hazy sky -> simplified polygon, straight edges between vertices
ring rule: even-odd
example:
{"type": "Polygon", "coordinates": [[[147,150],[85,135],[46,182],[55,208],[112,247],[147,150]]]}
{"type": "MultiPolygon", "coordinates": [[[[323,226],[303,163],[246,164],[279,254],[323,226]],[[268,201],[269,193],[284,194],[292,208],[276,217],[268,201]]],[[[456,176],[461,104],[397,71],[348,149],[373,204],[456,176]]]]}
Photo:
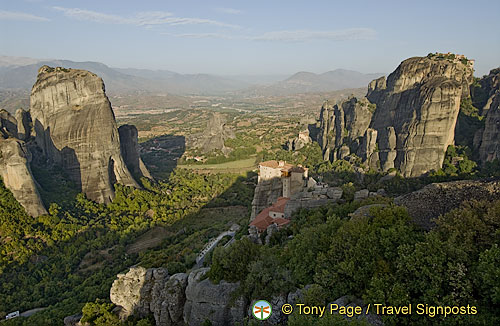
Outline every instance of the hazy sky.
{"type": "Polygon", "coordinates": [[[500,0],[440,1],[405,1],[361,1],[355,0],[333,1],[254,0],[236,1],[174,1],[146,0],[134,1],[88,0],[84,1],[40,0],[0,0],[0,55],[66,59],[77,61],[99,61],[111,66],[173,70],[182,73],[251,74],[288,74],[300,71],[324,72],[338,68],[351,69],[363,72],[391,72],[404,59],[413,56],[422,56],[435,51],[460,53],[476,60],[476,75],[486,74],[491,68],[500,66],[500,0]]]}

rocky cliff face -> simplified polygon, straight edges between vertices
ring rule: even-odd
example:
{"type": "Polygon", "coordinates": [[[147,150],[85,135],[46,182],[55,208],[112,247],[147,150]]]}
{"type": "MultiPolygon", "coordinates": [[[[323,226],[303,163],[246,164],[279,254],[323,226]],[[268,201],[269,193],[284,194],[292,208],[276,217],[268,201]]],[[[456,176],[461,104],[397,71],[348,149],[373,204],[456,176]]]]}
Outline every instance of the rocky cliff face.
{"type": "Polygon", "coordinates": [[[416,57],[405,60],[387,79],[383,77],[369,83],[366,99],[351,99],[339,105],[331,106],[327,103],[321,110],[318,141],[323,149],[325,159],[340,159],[354,153],[372,167],[386,171],[391,168],[396,168],[406,177],[418,176],[434,169],[439,169],[442,165],[447,147],[454,143],[454,131],[462,97],[469,96],[469,86],[472,82],[472,66],[468,63],[450,59],[433,57],[416,57]]]}
{"type": "Polygon", "coordinates": [[[251,216],[250,220],[252,220],[264,209],[272,205],[278,198],[283,196],[283,183],[281,178],[276,178],[269,180],[261,180],[257,185],[254,191],[254,196],[252,202],[252,209],[251,216]]]}
{"type": "Polygon", "coordinates": [[[24,142],[18,139],[12,137],[5,139],[0,136],[0,174],[5,185],[13,194],[17,201],[25,208],[26,212],[32,216],[36,216],[48,214],[42,202],[30,168],[31,156],[30,152],[28,151],[24,142]]]}
{"type": "Polygon", "coordinates": [[[152,179],[150,174],[139,155],[138,131],[136,127],[132,125],[121,125],[118,129],[120,140],[121,152],[127,167],[134,177],[137,179],[141,177],[152,179]]]}
{"type": "Polygon", "coordinates": [[[226,139],[233,138],[235,137],[234,131],[227,126],[224,116],[217,112],[215,112],[210,118],[208,122],[205,131],[202,133],[190,136],[186,140],[186,145],[191,148],[196,148],[205,153],[208,153],[215,150],[219,150],[226,154],[227,154],[232,150],[224,145],[226,139]]]}
{"type": "Polygon", "coordinates": [[[296,138],[289,139],[286,144],[286,148],[290,151],[295,151],[299,150],[303,148],[307,145],[313,142],[310,136],[310,131],[306,128],[300,132],[296,138]]]}
{"type": "Polygon", "coordinates": [[[18,138],[21,140],[26,140],[30,137],[31,131],[31,117],[28,111],[26,111],[22,109],[18,109],[16,112],[15,117],[17,124],[18,138]]]}
{"type": "Polygon", "coordinates": [[[31,172],[30,163],[42,162],[61,166],[89,198],[99,202],[108,202],[114,197],[113,184],[117,182],[131,186],[139,186],[132,175],[150,177],[149,173],[138,155],[137,130],[134,126],[124,126],[118,131],[111,105],[105,93],[103,81],[94,74],[87,71],[43,66],[39,71],[37,80],[32,90],[30,111],[18,110],[15,118],[4,110],[0,110],[0,173],[5,184],[13,193],[15,197],[25,208],[30,215],[36,216],[47,213],[37,190],[37,184],[31,172]]]}
{"type": "Polygon", "coordinates": [[[183,325],[183,309],[186,298],[185,291],[187,284],[188,275],[184,273],[169,275],[167,270],[163,268],[150,269],[146,269],[142,267],[133,267],[125,274],[119,274],[118,279],[114,281],[110,293],[110,298],[113,303],[120,307],[119,313],[121,318],[124,319],[131,315],[141,316],[143,317],[153,313],[157,325],[183,325]]]}
{"type": "Polygon", "coordinates": [[[425,229],[429,229],[434,226],[433,219],[452,210],[458,208],[468,201],[475,200],[481,200],[492,201],[500,199],[500,181],[478,181],[464,180],[462,181],[457,181],[431,184],[417,191],[398,197],[394,200],[395,204],[405,206],[413,220],[419,225],[425,229]]]}
{"type": "Polygon", "coordinates": [[[482,85],[487,93],[487,99],[485,105],[481,109],[482,114],[486,115],[484,129],[482,134],[480,148],[479,147],[480,158],[482,162],[491,161],[495,159],[500,159],[500,68],[492,70],[488,76],[482,80],[482,85]]]}
{"type": "Polygon", "coordinates": [[[235,300],[234,304],[231,304],[231,296],[240,284],[222,281],[218,284],[214,284],[208,279],[202,279],[208,270],[208,268],[203,268],[189,273],[188,284],[186,290],[186,303],[184,307],[184,319],[185,323],[191,326],[203,326],[206,320],[210,320],[212,325],[235,325],[242,322],[246,314],[246,309],[247,303],[242,298],[235,300]]]}
{"type": "Polygon", "coordinates": [[[208,272],[207,268],[192,271],[190,274],[181,273],[170,276],[165,268],[146,269],[142,267],[133,267],[125,274],[119,274],[118,279],[114,281],[110,293],[110,300],[120,308],[120,315],[123,320],[132,315],[143,317],[153,313],[157,326],[183,325],[202,326],[207,319],[214,325],[233,325],[237,322],[242,322],[246,314],[247,303],[243,300],[238,300],[231,305],[231,295],[239,285],[235,283],[229,283],[222,281],[217,285],[202,277],[208,272]]]}
{"type": "Polygon", "coordinates": [[[343,158],[352,152],[355,153],[359,147],[363,136],[370,123],[374,107],[365,99],[358,99],[353,97],[340,104],[335,105],[331,105],[327,101],[323,106],[320,113],[320,132],[318,140],[323,149],[325,160],[334,160],[343,158]]]}
{"type": "Polygon", "coordinates": [[[90,72],[82,70],[44,67],[39,69],[37,80],[32,89],[30,113],[34,127],[35,139],[47,160],[60,165],[89,198],[102,203],[109,202],[114,196],[113,186],[115,182],[130,186],[139,187],[127,168],[121,153],[119,135],[111,105],[105,93],[104,86],[102,79],[90,72]]]}
{"type": "Polygon", "coordinates": [[[1,111],[0,109],[0,136],[3,136],[4,138],[11,137],[18,137],[18,133],[17,120],[7,111],[2,109],[1,111]]]}

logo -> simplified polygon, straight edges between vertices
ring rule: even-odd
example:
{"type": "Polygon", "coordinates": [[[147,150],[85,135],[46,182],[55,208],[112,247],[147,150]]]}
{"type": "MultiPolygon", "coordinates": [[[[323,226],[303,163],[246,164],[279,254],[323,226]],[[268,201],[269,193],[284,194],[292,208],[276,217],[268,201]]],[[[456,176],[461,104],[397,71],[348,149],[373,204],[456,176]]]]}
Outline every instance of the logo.
{"type": "Polygon", "coordinates": [[[252,313],[255,318],[260,321],[268,319],[271,316],[272,312],[272,308],[269,302],[268,302],[264,300],[257,300],[252,307],[252,313]]]}

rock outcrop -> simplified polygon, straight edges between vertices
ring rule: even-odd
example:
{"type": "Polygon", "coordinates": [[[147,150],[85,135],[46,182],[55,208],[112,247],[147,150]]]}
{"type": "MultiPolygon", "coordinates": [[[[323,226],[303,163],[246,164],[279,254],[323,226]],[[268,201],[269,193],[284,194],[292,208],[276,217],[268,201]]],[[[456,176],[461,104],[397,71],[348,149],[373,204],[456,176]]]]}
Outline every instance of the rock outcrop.
{"type": "Polygon", "coordinates": [[[208,279],[202,279],[208,270],[208,268],[203,268],[190,273],[186,290],[186,303],[184,307],[184,319],[185,323],[191,326],[202,326],[206,320],[210,321],[213,326],[234,325],[242,322],[246,314],[246,310],[247,304],[244,299],[236,299],[234,303],[231,303],[232,294],[238,288],[239,284],[222,281],[218,284],[214,284],[208,279]]]}
{"type": "Polygon", "coordinates": [[[118,129],[120,140],[121,151],[122,155],[127,167],[134,177],[138,179],[141,177],[152,179],[150,174],[139,155],[140,150],[138,140],[138,131],[136,127],[132,125],[121,125],[118,129]]]}
{"type": "Polygon", "coordinates": [[[22,109],[18,109],[15,114],[15,118],[17,121],[17,126],[18,138],[25,141],[30,137],[31,131],[31,117],[29,113],[29,112],[22,109]]]}
{"type": "Polygon", "coordinates": [[[13,194],[17,201],[25,208],[26,212],[32,216],[39,216],[47,213],[37,189],[37,186],[31,171],[30,164],[32,157],[24,142],[18,139],[12,137],[5,139],[0,136],[0,174],[5,185],[13,194]]]}
{"type": "Polygon", "coordinates": [[[436,218],[441,215],[461,206],[463,202],[471,200],[481,200],[492,201],[500,199],[500,181],[466,181],[459,181],[430,184],[419,190],[396,198],[393,203],[406,207],[413,220],[419,225],[425,229],[429,229],[434,225],[432,219],[436,218]]]}
{"type": "Polygon", "coordinates": [[[311,191],[307,190],[305,191],[299,192],[291,196],[290,200],[286,204],[284,211],[285,218],[291,218],[293,213],[301,208],[305,208],[310,209],[315,208],[326,205],[330,203],[335,203],[339,202],[342,196],[343,192],[342,188],[338,187],[331,187],[325,186],[323,187],[316,187],[311,189],[311,191]]]}
{"type": "Polygon", "coordinates": [[[324,158],[332,160],[344,158],[349,154],[355,154],[371,167],[385,171],[395,168],[407,177],[419,176],[429,171],[439,169],[442,165],[447,147],[454,143],[454,132],[462,98],[469,96],[469,86],[472,82],[473,71],[471,61],[450,56],[435,55],[426,57],[416,57],[405,60],[399,66],[387,79],[383,77],[369,83],[366,99],[359,100],[352,98],[339,105],[332,106],[327,103],[322,108],[318,124],[319,130],[318,141],[323,150],[324,158]]]}
{"type": "Polygon", "coordinates": [[[320,116],[320,133],[318,136],[318,141],[323,150],[325,160],[335,160],[347,155],[351,152],[355,153],[360,145],[361,139],[369,125],[375,107],[365,99],[358,99],[353,97],[340,104],[332,105],[327,101],[321,109],[320,116]],[[349,150],[344,149],[341,155],[340,150],[343,145],[347,145],[349,150]]]}
{"type": "Polygon", "coordinates": [[[242,321],[246,315],[247,303],[244,299],[236,300],[234,305],[231,300],[233,292],[238,288],[238,284],[222,281],[218,284],[214,284],[209,280],[203,277],[209,268],[196,269],[189,274],[181,273],[170,276],[165,268],[146,269],[142,267],[133,267],[125,274],[118,274],[118,279],[114,281],[110,293],[110,300],[119,307],[120,318],[125,319],[132,315],[142,317],[153,314],[157,326],[169,326],[180,325],[201,326],[208,320],[213,325],[233,325],[242,321]]]}
{"type": "Polygon", "coordinates": [[[490,108],[494,98],[497,96],[500,89],[500,67],[491,70],[489,74],[485,76],[478,81],[480,87],[475,87],[471,88],[471,95],[474,100],[474,106],[478,108],[482,116],[486,116],[490,108]]]}
{"type": "Polygon", "coordinates": [[[18,134],[17,121],[8,111],[1,109],[0,112],[0,136],[3,136],[4,138],[11,137],[18,137],[18,134]]]}
{"type": "Polygon", "coordinates": [[[56,68],[44,66],[39,69],[37,80],[33,87],[30,99],[31,103],[30,112],[33,123],[36,143],[41,149],[47,161],[59,164],[89,198],[101,203],[109,202],[114,196],[113,184],[117,182],[125,185],[139,187],[127,168],[121,153],[119,135],[111,105],[105,93],[104,84],[101,78],[94,74],[84,70],[56,68]]]}
{"type": "Polygon", "coordinates": [[[222,153],[227,154],[231,152],[231,149],[225,146],[225,140],[235,137],[234,131],[226,124],[226,120],[222,114],[217,112],[213,113],[208,122],[204,132],[190,136],[186,140],[186,147],[195,148],[204,153],[208,153],[219,149],[222,153]]]}
{"type": "Polygon", "coordinates": [[[125,274],[118,274],[118,279],[114,281],[110,293],[110,298],[112,302],[120,308],[119,314],[122,319],[126,319],[128,316],[133,315],[143,317],[153,313],[157,325],[183,325],[183,309],[185,301],[185,291],[187,284],[188,275],[184,273],[175,274],[169,277],[167,270],[163,268],[147,269],[140,267],[133,267],[125,274]]]}
{"type": "Polygon", "coordinates": [[[481,109],[482,114],[486,115],[484,129],[482,133],[480,146],[479,150],[480,158],[482,162],[492,161],[496,159],[500,159],[500,68],[492,70],[488,76],[481,81],[483,81],[482,85],[488,93],[487,101],[481,109]]]}
{"type": "Polygon", "coordinates": [[[311,139],[309,130],[305,128],[305,130],[299,132],[298,136],[295,138],[291,139],[290,138],[286,144],[286,148],[290,151],[295,151],[299,150],[303,148],[307,145],[311,143],[312,143],[312,139],[311,139]]]}
{"type": "Polygon", "coordinates": [[[278,198],[283,196],[283,183],[281,178],[274,178],[269,180],[263,180],[259,181],[254,191],[254,196],[252,201],[252,205],[251,220],[252,220],[264,209],[272,205],[278,198]]]}
{"type": "Polygon", "coordinates": [[[17,110],[15,118],[4,110],[0,110],[0,173],[5,184],[30,215],[36,216],[47,213],[37,190],[37,183],[31,172],[30,164],[56,165],[63,168],[68,175],[90,199],[103,203],[108,202],[114,197],[114,182],[135,187],[139,186],[132,174],[138,177],[144,176],[151,178],[139,155],[137,136],[137,128],[127,125],[118,130],[110,103],[105,93],[103,80],[89,71],[42,66],[39,70],[38,77],[31,93],[31,111],[17,110]]]}

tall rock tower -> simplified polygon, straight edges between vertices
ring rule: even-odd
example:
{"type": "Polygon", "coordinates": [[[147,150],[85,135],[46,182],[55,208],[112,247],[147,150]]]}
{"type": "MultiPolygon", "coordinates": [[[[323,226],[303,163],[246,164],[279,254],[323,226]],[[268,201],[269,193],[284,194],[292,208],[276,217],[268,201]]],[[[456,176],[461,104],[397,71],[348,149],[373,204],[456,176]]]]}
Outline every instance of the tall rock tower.
{"type": "Polygon", "coordinates": [[[107,203],[114,198],[113,183],[119,183],[130,186],[138,187],[138,183],[134,179],[128,169],[122,156],[120,146],[120,139],[114,115],[101,78],[91,72],[76,69],[54,68],[43,66],[38,70],[38,78],[32,89],[30,110],[36,142],[41,149],[47,161],[60,165],[87,196],[88,198],[101,203],[107,203]]]}

